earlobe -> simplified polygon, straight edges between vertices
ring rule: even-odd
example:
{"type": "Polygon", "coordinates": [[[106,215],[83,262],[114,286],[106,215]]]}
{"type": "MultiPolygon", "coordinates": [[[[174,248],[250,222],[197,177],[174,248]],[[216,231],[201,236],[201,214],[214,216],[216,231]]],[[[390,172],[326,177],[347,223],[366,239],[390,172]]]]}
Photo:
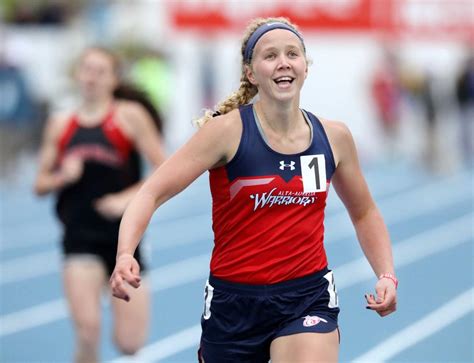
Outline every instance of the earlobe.
{"type": "Polygon", "coordinates": [[[256,85],[256,82],[252,71],[250,67],[248,66],[246,66],[245,70],[246,76],[249,81],[252,85],[256,85]]]}

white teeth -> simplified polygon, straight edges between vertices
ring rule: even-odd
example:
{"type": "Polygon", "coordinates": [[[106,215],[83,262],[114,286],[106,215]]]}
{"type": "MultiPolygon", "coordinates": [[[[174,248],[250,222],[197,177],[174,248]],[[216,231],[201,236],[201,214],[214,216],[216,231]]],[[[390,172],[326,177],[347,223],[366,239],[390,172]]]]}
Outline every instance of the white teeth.
{"type": "Polygon", "coordinates": [[[290,77],[282,77],[275,79],[275,82],[281,82],[285,81],[292,82],[293,79],[290,77]]]}

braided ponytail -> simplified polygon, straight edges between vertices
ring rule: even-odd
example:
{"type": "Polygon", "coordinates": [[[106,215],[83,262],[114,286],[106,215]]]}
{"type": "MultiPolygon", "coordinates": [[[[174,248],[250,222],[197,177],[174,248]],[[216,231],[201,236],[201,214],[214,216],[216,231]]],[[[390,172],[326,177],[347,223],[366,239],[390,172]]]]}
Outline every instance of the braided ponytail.
{"type": "Polygon", "coordinates": [[[249,103],[258,92],[256,86],[252,85],[244,75],[242,75],[239,89],[235,92],[231,94],[228,98],[222,101],[216,106],[214,111],[212,110],[206,110],[204,116],[194,121],[197,126],[201,127],[208,121],[213,117],[219,115],[223,115],[237,108],[241,105],[249,103]]]}

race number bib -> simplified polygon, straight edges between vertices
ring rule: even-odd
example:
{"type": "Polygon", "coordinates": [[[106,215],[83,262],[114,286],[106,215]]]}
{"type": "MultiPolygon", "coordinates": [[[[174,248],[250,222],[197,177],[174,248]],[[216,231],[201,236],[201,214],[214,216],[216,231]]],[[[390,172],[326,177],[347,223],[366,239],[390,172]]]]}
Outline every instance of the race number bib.
{"type": "Polygon", "coordinates": [[[303,188],[305,193],[319,192],[325,192],[327,188],[326,174],[325,163],[325,158],[324,154],[320,154],[316,155],[306,155],[300,157],[301,168],[303,184],[303,188]]]}

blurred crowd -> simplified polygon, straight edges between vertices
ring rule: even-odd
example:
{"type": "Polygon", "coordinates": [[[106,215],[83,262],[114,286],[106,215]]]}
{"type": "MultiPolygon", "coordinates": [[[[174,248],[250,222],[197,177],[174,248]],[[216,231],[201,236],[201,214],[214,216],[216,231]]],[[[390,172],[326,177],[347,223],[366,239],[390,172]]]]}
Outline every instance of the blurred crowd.
{"type": "MultiPolygon", "coordinates": [[[[381,58],[369,81],[371,102],[380,132],[384,139],[382,143],[384,158],[390,160],[402,157],[412,127],[417,128],[416,137],[424,136],[415,142],[419,148],[411,156],[432,172],[447,172],[454,163],[445,161],[446,153],[455,150],[458,165],[472,166],[473,147],[474,71],[473,50],[466,47],[464,60],[442,75],[439,71],[412,64],[404,57],[400,44],[380,47],[381,58]],[[454,139],[445,137],[446,131],[456,135],[454,139]]],[[[158,110],[169,107],[171,94],[175,91],[171,85],[170,58],[148,40],[141,41],[132,37],[118,41],[109,39],[101,29],[109,2],[102,0],[85,1],[35,0],[3,0],[0,9],[0,13],[6,26],[16,29],[35,27],[62,29],[69,27],[79,19],[89,19],[92,24],[96,24],[96,38],[101,39],[121,56],[126,80],[146,92],[158,110]]],[[[47,116],[58,102],[47,92],[36,92],[22,62],[18,62],[13,46],[6,52],[7,32],[0,31],[0,135],[1,139],[0,154],[0,175],[5,175],[14,163],[15,157],[25,151],[35,151],[38,146],[43,125],[47,116]]],[[[212,107],[212,83],[216,83],[215,75],[209,62],[209,56],[202,63],[200,82],[203,94],[210,96],[202,101],[202,107],[212,107]]],[[[166,140],[167,117],[164,117],[164,136],[166,140]]]]}
{"type": "Polygon", "coordinates": [[[84,1],[67,2],[59,0],[38,1],[18,0],[2,0],[2,14],[5,21],[10,24],[27,25],[35,24],[44,25],[60,25],[65,23],[84,3],[84,1]]]}
{"type": "MultiPolygon", "coordinates": [[[[24,44],[15,45],[16,39],[9,39],[10,34],[24,29],[32,31],[47,29],[60,33],[67,33],[78,19],[90,19],[91,23],[99,24],[104,22],[98,16],[107,10],[108,2],[100,0],[89,1],[33,0],[4,0],[0,6],[0,14],[5,25],[10,28],[10,32],[0,30],[0,93],[1,97],[0,108],[0,177],[5,177],[14,171],[16,159],[24,153],[37,152],[46,119],[53,112],[57,111],[58,105],[69,102],[70,96],[68,86],[64,86],[59,97],[52,97],[50,92],[38,92],[33,85],[31,76],[25,66],[24,44]]],[[[170,74],[166,56],[158,49],[151,46],[144,42],[130,41],[114,42],[105,38],[86,45],[104,45],[114,51],[120,59],[123,79],[135,88],[144,92],[157,110],[162,110],[169,99],[170,74]]],[[[73,68],[74,50],[68,58],[69,68],[73,68]]],[[[59,80],[62,76],[59,68],[56,73],[59,80]]],[[[39,58],[45,53],[38,53],[39,58]]],[[[35,60],[28,59],[30,63],[35,60]]]]}
{"type": "Polygon", "coordinates": [[[411,128],[416,127],[421,130],[422,137],[417,139],[419,155],[419,161],[427,170],[436,173],[449,171],[452,164],[446,157],[446,153],[450,153],[459,159],[459,164],[472,167],[474,150],[473,146],[474,120],[474,53],[472,48],[467,50],[465,58],[459,66],[459,70],[453,73],[455,79],[445,79],[444,74],[439,74],[428,68],[421,68],[403,59],[397,51],[396,47],[385,46],[381,48],[381,59],[370,80],[370,92],[378,123],[384,137],[385,151],[385,158],[389,160],[400,158],[407,137],[401,131],[403,124],[411,122],[411,128]],[[445,133],[453,129],[456,135],[454,144],[450,144],[450,137],[445,133]]]}

